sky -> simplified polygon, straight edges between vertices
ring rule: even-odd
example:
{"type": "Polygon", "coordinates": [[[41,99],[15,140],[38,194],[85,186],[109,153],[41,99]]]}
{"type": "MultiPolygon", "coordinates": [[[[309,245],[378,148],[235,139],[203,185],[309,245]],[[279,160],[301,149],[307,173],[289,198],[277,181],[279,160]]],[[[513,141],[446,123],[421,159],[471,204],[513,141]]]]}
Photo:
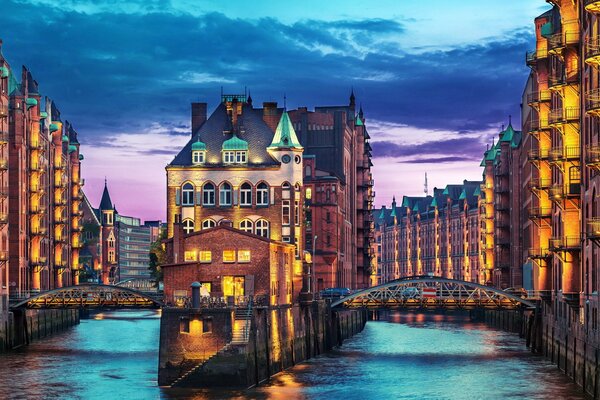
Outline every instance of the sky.
{"type": "Polygon", "coordinates": [[[423,195],[424,173],[428,173],[429,189],[481,178],[479,163],[487,146],[512,114],[513,127],[520,126],[520,100],[529,71],[525,64],[525,52],[535,47],[533,19],[550,7],[543,0],[448,0],[312,1],[84,0],[0,0],[0,36],[4,43],[2,51],[14,70],[26,64],[40,85],[41,94],[51,97],[79,133],[83,163],[84,190],[94,206],[98,206],[106,177],[112,199],[120,213],[147,219],[164,219],[166,214],[166,174],[164,169],[190,137],[190,102],[208,101],[209,112],[217,106],[222,86],[225,93],[239,93],[248,87],[255,103],[282,101],[285,93],[288,107],[346,104],[352,88],[363,108],[373,149],[376,206],[391,203],[392,196],[423,195]]]}

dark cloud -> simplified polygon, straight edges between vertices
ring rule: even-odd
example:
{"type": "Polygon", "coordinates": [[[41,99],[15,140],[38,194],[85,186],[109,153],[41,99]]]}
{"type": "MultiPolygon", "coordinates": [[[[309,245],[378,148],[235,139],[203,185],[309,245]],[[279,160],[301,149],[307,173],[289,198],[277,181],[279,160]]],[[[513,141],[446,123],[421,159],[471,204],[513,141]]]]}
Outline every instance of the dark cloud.
{"type": "Polygon", "coordinates": [[[398,163],[407,164],[422,164],[437,163],[435,164],[444,163],[458,162],[469,161],[474,161],[478,158],[469,157],[449,156],[447,157],[429,157],[413,159],[401,161],[398,161],[398,163]]]}
{"type": "Polygon", "coordinates": [[[465,137],[433,141],[420,144],[400,144],[389,141],[371,142],[374,157],[391,157],[395,158],[406,157],[413,157],[408,162],[418,163],[421,162],[425,163],[434,158],[433,155],[439,155],[447,161],[474,160],[482,157],[482,150],[485,146],[481,141],[481,139],[476,137],[465,137]],[[448,160],[454,157],[458,158],[454,160],[448,160]]]}
{"type": "MultiPolygon", "coordinates": [[[[159,7],[149,14],[85,14],[3,0],[0,16],[0,35],[5,41],[4,53],[10,62],[27,64],[40,84],[40,91],[56,100],[65,116],[71,119],[80,133],[82,144],[122,131],[140,132],[156,121],[176,133],[189,126],[189,102],[206,100],[211,108],[215,106],[222,86],[226,92],[237,92],[249,87],[256,102],[281,99],[287,93],[288,107],[344,103],[353,86],[368,118],[427,128],[472,132],[496,123],[509,114],[517,114],[523,85],[528,73],[524,63],[524,52],[534,44],[532,32],[524,30],[496,40],[464,47],[441,50],[425,50],[419,56],[406,53],[407,43],[399,43],[405,30],[401,23],[385,19],[370,19],[358,21],[303,21],[288,25],[270,17],[252,21],[229,18],[220,13],[210,13],[199,17],[162,13],[159,7]]],[[[377,145],[377,152],[387,150],[377,145]]]]}

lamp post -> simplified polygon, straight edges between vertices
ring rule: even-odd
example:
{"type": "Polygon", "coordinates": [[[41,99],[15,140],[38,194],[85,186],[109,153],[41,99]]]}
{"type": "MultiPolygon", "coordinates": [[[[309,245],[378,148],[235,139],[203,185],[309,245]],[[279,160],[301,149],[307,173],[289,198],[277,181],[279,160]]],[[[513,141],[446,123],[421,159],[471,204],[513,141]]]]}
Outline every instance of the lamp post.
{"type": "Polygon", "coordinates": [[[318,237],[318,235],[314,235],[313,239],[312,256],[311,263],[312,261],[312,274],[308,274],[310,275],[309,281],[310,285],[310,291],[314,293],[314,279],[312,279],[312,275],[315,275],[316,278],[315,261],[315,255],[316,241],[318,237]]]}

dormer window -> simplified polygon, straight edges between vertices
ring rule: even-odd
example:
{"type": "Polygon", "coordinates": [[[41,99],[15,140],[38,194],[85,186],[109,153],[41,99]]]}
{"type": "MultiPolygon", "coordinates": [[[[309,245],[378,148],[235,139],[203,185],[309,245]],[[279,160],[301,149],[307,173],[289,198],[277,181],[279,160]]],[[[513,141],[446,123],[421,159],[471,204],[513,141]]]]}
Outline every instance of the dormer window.
{"type": "Polygon", "coordinates": [[[223,162],[226,164],[233,164],[235,161],[235,152],[233,151],[224,151],[223,154],[223,162]]]}
{"type": "Polygon", "coordinates": [[[205,160],[205,151],[193,151],[192,154],[192,163],[196,165],[199,164],[204,164],[205,160]]]}
{"type": "Polygon", "coordinates": [[[247,152],[245,151],[236,151],[236,163],[246,163],[247,161],[247,152]]]}
{"type": "Polygon", "coordinates": [[[225,164],[246,164],[248,157],[248,144],[245,140],[241,139],[235,134],[229,139],[224,141],[222,146],[223,162],[225,164]]]}

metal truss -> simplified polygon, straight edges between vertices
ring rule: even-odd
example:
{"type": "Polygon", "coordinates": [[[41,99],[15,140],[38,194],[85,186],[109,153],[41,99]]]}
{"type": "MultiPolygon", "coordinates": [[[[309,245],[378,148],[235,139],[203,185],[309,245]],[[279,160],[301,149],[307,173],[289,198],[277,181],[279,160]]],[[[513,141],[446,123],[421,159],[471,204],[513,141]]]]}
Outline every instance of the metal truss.
{"type": "Polygon", "coordinates": [[[351,308],[364,307],[376,309],[395,308],[428,308],[433,309],[437,308],[450,309],[504,309],[535,308],[535,302],[519,297],[496,288],[469,282],[438,277],[411,277],[390,282],[362,290],[342,299],[332,302],[332,307],[342,307],[351,308]],[[423,288],[429,295],[423,295],[423,288]]]}
{"type": "Polygon", "coordinates": [[[24,308],[39,309],[112,308],[127,308],[131,309],[148,308],[159,308],[163,306],[161,302],[145,294],[129,288],[96,284],[83,284],[79,285],[61,288],[41,293],[37,295],[24,300],[12,306],[12,309],[24,308]]]}

